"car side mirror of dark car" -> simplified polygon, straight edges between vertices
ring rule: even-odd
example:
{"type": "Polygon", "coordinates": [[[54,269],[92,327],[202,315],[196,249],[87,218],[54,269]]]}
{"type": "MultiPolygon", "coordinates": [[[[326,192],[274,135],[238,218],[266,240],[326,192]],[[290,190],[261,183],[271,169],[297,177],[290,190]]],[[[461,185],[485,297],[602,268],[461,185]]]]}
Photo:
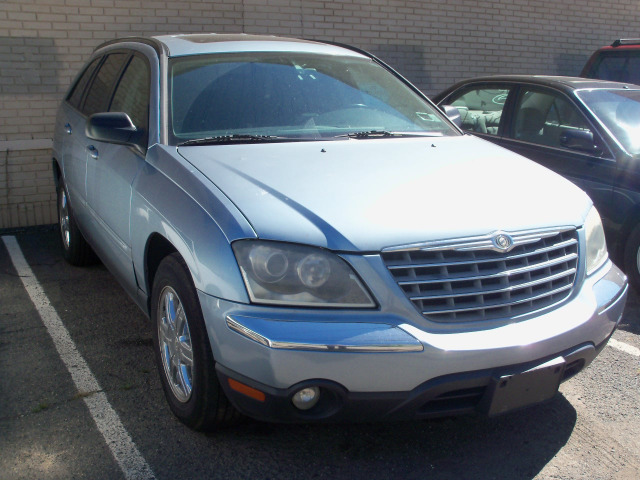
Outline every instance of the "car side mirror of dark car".
{"type": "Polygon", "coordinates": [[[460,112],[458,108],[454,106],[450,105],[442,105],[440,108],[451,121],[457,126],[462,129],[462,120],[460,112]]]}
{"type": "Polygon", "coordinates": [[[588,130],[575,130],[563,130],[560,135],[560,144],[566,148],[583,152],[594,155],[598,155],[602,154],[603,150],[596,142],[592,131],[588,130]]]}
{"type": "Polygon", "coordinates": [[[86,126],[86,136],[91,139],[102,142],[133,146],[141,149],[140,140],[143,136],[143,132],[135,126],[129,116],[123,112],[106,112],[104,113],[97,113],[90,116],[86,126]]]}

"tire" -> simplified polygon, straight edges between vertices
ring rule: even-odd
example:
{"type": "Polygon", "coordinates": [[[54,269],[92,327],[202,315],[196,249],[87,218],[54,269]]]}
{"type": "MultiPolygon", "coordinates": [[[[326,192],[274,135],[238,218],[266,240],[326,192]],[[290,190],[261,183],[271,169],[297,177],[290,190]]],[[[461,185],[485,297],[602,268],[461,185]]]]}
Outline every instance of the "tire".
{"type": "Polygon", "coordinates": [[[633,228],[626,241],[625,245],[623,258],[624,270],[628,277],[631,285],[636,291],[640,292],[640,223],[633,228]]]}
{"type": "Polygon", "coordinates": [[[57,203],[58,221],[63,257],[69,263],[76,266],[82,266],[91,264],[96,262],[97,258],[90,246],[86,241],[77,226],[69,200],[68,193],[63,181],[60,180],[57,192],[57,203]]]}
{"type": "Polygon", "coordinates": [[[152,310],[154,345],[155,356],[165,396],[174,415],[183,423],[194,430],[209,431],[233,423],[240,415],[227,400],[219,384],[215,369],[215,365],[199,301],[189,270],[181,257],[175,253],[164,258],[160,264],[154,279],[152,293],[152,310]]]}

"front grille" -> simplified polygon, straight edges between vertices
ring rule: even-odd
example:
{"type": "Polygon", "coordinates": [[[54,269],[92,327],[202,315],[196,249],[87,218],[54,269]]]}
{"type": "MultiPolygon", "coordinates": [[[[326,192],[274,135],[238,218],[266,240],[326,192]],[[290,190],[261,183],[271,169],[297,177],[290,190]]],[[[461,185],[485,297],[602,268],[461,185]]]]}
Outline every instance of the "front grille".
{"type": "Polygon", "coordinates": [[[404,248],[388,249],[382,253],[383,261],[402,290],[419,311],[429,320],[449,323],[478,321],[516,317],[557,304],[569,296],[575,283],[578,260],[578,242],[576,229],[566,230],[542,231],[511,234],[514,247],[506,253],[498,251],[490,237],[480,237],[439,243],[434,246],[412,246],[404,248]]]}

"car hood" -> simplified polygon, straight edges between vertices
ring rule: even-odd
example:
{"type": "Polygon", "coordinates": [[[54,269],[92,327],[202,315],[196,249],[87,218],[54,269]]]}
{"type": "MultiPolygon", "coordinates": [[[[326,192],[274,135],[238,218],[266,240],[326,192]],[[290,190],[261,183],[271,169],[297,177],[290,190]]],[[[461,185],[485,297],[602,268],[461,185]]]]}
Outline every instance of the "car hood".
{"type": "Polygon", "coordinates": [[[259,238],[315,245],[341,251],[376,251],[388,247],[427,241],[488,234],[500,230],[510,232],[552,226],[581,226],[591,203],[585,193],[556,174],[507,150],[471,136],[433,138],[397,138],[333,141],[179,147],[178,152],[222,191],[239,209],[251,224],[259,238]]]}

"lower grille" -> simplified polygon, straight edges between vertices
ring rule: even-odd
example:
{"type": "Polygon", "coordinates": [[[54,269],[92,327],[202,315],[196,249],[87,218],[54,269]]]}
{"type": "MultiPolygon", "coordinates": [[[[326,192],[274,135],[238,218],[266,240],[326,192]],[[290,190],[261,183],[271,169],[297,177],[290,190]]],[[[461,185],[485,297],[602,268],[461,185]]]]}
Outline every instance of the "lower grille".
{"type": "Polygon", "coordinates": [[[487,387],[478,387],[453,391],[442,394],[426,403],[420,408],[419,413],[423,415],[428,414],[429,416],[446,415],[453,415],[465,413],[470,413],[474,411],[480,402],[487,387]]]}
{"type": "Polygon", "coordinates": [[[518,233],[506,235],[513,244],[508,252],[500,252],[491,241],[491,236],[443,242],[437,244],[385,250],[382,255],[385,264],[400,287],[415,306],[425,317],[433,321],[454,323],[516,317],[557,304],[569,296],[574,286],[578,262],[578,239],[576,229],[561,229],[518,233]]]}

